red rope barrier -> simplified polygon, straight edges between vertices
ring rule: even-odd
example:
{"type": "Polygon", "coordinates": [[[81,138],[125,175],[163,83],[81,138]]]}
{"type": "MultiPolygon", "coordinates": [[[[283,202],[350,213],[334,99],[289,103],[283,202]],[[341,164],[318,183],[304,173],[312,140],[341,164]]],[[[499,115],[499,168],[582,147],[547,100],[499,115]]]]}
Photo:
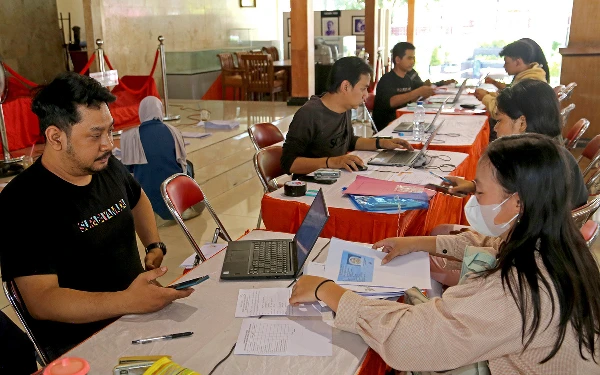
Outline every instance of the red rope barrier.
{"type": "Polygon", "coordinates": [[[94,52],[84,67],[79,73],[81,75],[83,75],[90,69],[91,65],[95,59],[96,58],[96,54],[94,52]]]}
{"type": "MultiPolygon", "coordinates": [[[[134,95],[140,94],[146,90],[151,81],[155,71],[157,65],[159,54],[159,50],[157,49],[154,60],[152,68],[147,80],[141,88],[137,90],[133,90],[124,84],[120,78],[119,81],[119,85],[126,91],[134,95]]],[[[104,54],[104,59],[110,70],[114,70],[106,54],[104,54]]]]}
{"type": "Polygon", "coordinates": [[[19,81],[24,84],[32,87],[33,88],[38,86],[37,84],[33,82],[28,80],[20,75],[9,66],[5,63],[4,62],[4,66],[9,73],[13,76],[19,81]]]}

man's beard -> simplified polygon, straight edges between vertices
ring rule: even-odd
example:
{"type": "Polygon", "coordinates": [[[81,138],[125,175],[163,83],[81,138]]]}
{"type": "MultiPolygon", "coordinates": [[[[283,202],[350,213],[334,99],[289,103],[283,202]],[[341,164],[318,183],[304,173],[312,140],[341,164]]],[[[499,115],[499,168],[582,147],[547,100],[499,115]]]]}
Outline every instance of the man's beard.
{"type": "MultiPolygon", "coordinates": [[[[92,165],[86,165],[79,159],[75,153],[71,143],[68,140],[67,145],[67,153],[71,159],[76,165],[77,168],[86,173],[90,175],[95,174],[101,171],[106,168],[108,164],[101,167],[96,168],[92,165]]],[[[111,156],[111,151],[107,151],[106,153],[99,157],[94,160],[95,162],[107,156],[111,156]]]]}

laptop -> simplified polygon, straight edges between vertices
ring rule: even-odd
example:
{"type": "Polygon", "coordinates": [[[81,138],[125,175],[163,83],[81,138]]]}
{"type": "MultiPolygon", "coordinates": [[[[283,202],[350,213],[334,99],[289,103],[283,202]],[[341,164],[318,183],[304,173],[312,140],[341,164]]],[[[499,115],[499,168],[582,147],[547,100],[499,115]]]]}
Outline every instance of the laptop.
{"type": "MultiPolygon", "coordinates": [[[[409,121],[403,121],[405,122],[400,122],[400,124],[394,128],[393,132],[395,133],[412,131],[412,130],[414,123],[409,121]]],[[[445,103],[444,101],[441,105],[437,104],[435,105],[439,105],[439,108],[434,118],[431,123],[425,123],[424,126],[424,132],[428,132],[429,130],[434,124],[441,113],[445,103]]]]}
{"type": "Polygon", "coordinates": [[[329,214],[321,188],[317,194],[310,208],[292,241],[288,239],[254,240],[233,241],[228,243],[220,278],[224,280],[265,279],[293,279],[298,276],[311,251],[329,218],[329,214]]]}
{"type": "MultiPolygon", "coordinates": [[[[446,102],[448,104],[453,104],[458,103],[462,94],[466,87],[467,79],[465,79],[461,85],[457,93],[453,99],[446,102]]],[[[448,99],[449,98],[441,97],[432,97],[427,100],[431,103],[435,103],[434,104],[438,103],[442,103],[443,101],[448,99]]]]}
{"type": "Polygon", "coordinates": [[[421,163],[424,158],[425,153],[428,147],[442,126],[444,121],[433,131],[423,146],[421,150],[408,151],[404,150],[385,150],[380,152],[372,159],[368,163],[369,165],[390,166],[407,166],[412,167],[421,163]]]}

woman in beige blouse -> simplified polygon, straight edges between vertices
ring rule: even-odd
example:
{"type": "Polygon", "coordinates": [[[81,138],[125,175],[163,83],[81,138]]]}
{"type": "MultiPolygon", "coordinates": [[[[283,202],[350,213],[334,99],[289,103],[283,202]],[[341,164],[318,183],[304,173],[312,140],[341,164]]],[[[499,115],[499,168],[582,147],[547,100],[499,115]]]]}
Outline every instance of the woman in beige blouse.
{"type": "MultiPolygon", "coordinates": [[[[447,238],[442,242],[433,237],[389,238],[374,244],[374,248],[382,248],[387,254],[384,263],[395,257],[414,251],[427,251],[434,255],[463,260],[463,254],[481,251],[495,256],[497,264],[489,270],[470,275],[461,284],[447,289],[443,297],[415,306],[393,302],[365,299],[321,277],[303,276],[294,287],[290,303],[311,302],[318,298],[337,312],[335,323],[338,328],[359,334],[394,369],[418,371],[443,371],[481,361],[488,361],[491,374],[600,374],[600,272],[594,259],[572,219],[568,203],[567,168],[558,146],[550,138],[536,134],[523,134],[500,138],[491,144],[479,161],[476,179],[476,192],[464,209],[470,224],[476,230],[501,237],[504,241],[486,244],[487,248],[472,248],[464,236],[458,244],[447,238]]],[[[481,246],[479,239],[474,239],[471,245],[481,246]]]]}

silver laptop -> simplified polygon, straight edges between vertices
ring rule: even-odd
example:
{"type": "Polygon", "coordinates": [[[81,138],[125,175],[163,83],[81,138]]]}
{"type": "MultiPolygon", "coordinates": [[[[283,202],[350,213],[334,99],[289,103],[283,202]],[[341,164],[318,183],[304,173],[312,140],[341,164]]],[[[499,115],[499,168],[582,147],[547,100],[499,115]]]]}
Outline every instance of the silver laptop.
{"type": "MultiPolygon", "coordinates": [[[[404,121],[397,125],[392,132],[396,133],[403,132],[407,132],[412,131],[412,130],[414,123],[408,121],[404,121]]],[[[425,123],[424,126],[424,132],[428,132],[430,129],[435,123],[441,113],[445,103],[445,100],[441,105],[437,104],[435,105],[439,105],[439,108],[434,118],[431,122],[432,123],[425,123]]]]}
{"type": "MultiPolygon", "coordinates": [[[[466,87],[467,79],[465,79],[461,85],[457,93],[453,99],[446,102],[448,104],[453,104],[458,103],[462,94],[466,87]]],[[[438,103],[444,102],[443,101],[448,99],[449,98],[437,97],[432,97],[428,99],[428,101],[433,104],[438,103]]]]}
{"type": "Polygon", "coordinates": [[[433,131],[423,146],[421,150],[408,151],[404,150],[385,150],[380,152],[372,159],[368,163],[369,165],[390,166],[407,166],[412,167],[417,164],[420,164],[423,159],[428,147],[442,126],[444,121],[442,121],[438,127],[433,131]]]}
{"type": "Polygon", "coordinates": [[[286,239],[229,241],[221,273],[221,279],[228,280],[255,279],[292,279],[297,277],[329,218],[329,213],[324,198],[322,189],[319,190],[312,204],[296,234],[292,240],[286,239]]]}

